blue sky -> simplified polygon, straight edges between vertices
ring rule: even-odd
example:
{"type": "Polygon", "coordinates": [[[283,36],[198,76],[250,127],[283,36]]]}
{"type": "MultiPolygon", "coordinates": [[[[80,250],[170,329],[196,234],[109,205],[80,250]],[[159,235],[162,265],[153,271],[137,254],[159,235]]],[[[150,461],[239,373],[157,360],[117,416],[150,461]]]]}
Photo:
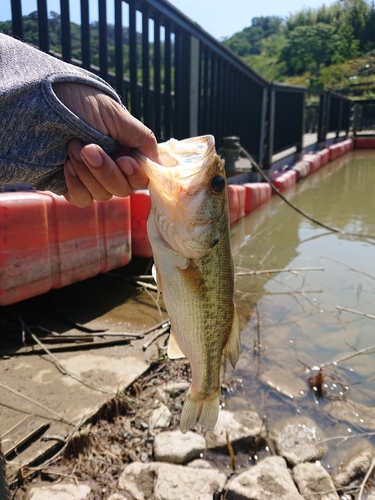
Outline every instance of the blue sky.
{"type": "MultiPolygon", "coordinates": [[[[317,8],[323,5],[331,5],[335,0],[251,0],[171,0],[171,3],[213,36],[219,39],[225,36],[229,36],[251,25],[251,19],[254,17],[274,15],[284,17],[306,8],[317,8]]],[[[71,19],[76,22],[80,22],[79,10],[80,0],[70,0],[71,19]]],[[[1,0],[0,13],[0,20],[10,19],[10,0],[1,0]]],[[[22,6],[23,14],[28,14],[32,11],[36,10],[37,0],[22,0],[22,6]]],[[[60,0],[48,0],[48,10],[60,11],[60,0]]],[[[97,19],[97,0],[89,0],[92,7],[92,20],[97,19]]],[[[108,17],[109,23],[113,18],[113,8],[114,0],[108,0],[108,17]]]]}

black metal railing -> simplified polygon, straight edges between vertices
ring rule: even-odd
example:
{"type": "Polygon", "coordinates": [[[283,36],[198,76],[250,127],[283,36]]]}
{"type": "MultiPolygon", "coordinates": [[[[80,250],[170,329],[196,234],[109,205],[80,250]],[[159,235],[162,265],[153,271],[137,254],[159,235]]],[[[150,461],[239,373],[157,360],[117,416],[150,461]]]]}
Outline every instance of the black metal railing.
{"type": "Polygon", "coordinates": [[[370,132],[375,133],[375,100],[362,100],[354,102],[354,123],[353,130],[354,134],[366,133],[370,132]]]}
{"type": "MultiPolygon", "coordinates": [[[[305,89],[301,87],[272,84],[260,76],[235,55],[165,0],[97,0],[98,22],[90,22],[90,0],[60,0],[60,13],[47,15],[47,0],[37,0],[37,12],[33,14],[38,34],[38,46],[44,51],[85,68],[99,75],[115,88],[132,114],[152,129],[160,142],[174,136],[178,139],[201,134],[214,134],[219,149],[225,136],[239,136],[243,146],[263,168],[270,168],[274,154],[294,147],[297,153],[301,151],[305,117],[305,89]],[[72,23],[70,9],[73,3],[80,5],[80,24],[72,23]],[[113,7],[114,23],[110,23],[107,17],[108,7],[113,7]]],[[[318,142],[324,142],[329,132],[348,132],[351,126],[352,102],[341,95],[331,92],[322,92],[319,113],[318,142]]],[[[34,44],[28,37],[21,0],[11,0],[12,18],[10,34],[34,44]]],[[[361,116],[366,120],[366,107],[361,116]]]]}

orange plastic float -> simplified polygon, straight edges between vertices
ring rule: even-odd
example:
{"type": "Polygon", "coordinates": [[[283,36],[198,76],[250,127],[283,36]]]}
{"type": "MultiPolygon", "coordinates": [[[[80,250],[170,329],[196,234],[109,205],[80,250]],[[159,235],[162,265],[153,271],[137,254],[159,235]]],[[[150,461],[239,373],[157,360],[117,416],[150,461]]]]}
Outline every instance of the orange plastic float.
{"type": "Polygon", "coordinates": [[[329,149],[327,148],[325,148],[317,152],[317,155],[320,156],[321,160],[321,167],[325,166],[329,161],[329,149]]]}
{"type": "Polygon", "coordinates": [[[229,184],[227,185],[228,191],[228,200],[230,221],[230,225],[234,225],[241,218],[245,215],[245,204],[246,198],[245,193],[246,191],[244,185],[239,185],[229,184]]]}
{"type": "Polygon", "coordinates": [[[151,206],[151,198],[148,189],[135,190],[130,196],[131,214],[131,233],[132,255],[136,257],[144,257],[148,258],[152,257],[152,250],[147,233],[147,222],[151,206]]]}
{"type": "Polygon", "coordinates": [[[309,166],[309,173],[310,175],[320,169],[322,165],[322,156],[317,154],[307,154],[303,156],[302,161],[308,162],[309,166]]]}
{"type": "Polygon", "coordinates": [[[347,153],[353,150],[353,145],[354,147],[353,140],[351,139],[347,139],[341,143],[344,149],[344,153],[347,153]]]}
{"type": "Polygon", "coordinates": [[[248,214],[259,208],[260,204],[260,183],[244,183],[245,193],[245,213],[248,214]]]}
{"type": "Polygon", "coordinates": [[[115,198],[105,203],[94,202],[90,207],[80,209],[70,204],[62,197],[49,192],[12,192],[0,194],[0,305],[8,305],[46,292],[53,288],[59,288],[126,264],[131,260],[130,215],[130,200],[126,198],[115,198]]]}
{"type": "Polygon", "coordinates": [[[258,183],[259,185],[259,206],[261,206],[267,203],[270,199],[273,191],[271,186],[266,182],[261,182],[263,183],[258,183]]]}
{"type": "Polygon", "coordinates": [[[330,146],[329,147],[329,160],[332,161],[340,157],[345,154],[345,147],[342,142],[334,144],[330,146]]]}
{"type": "Polygon", "coordinates": [[[375,137],[359,137],[355,138],[354,143],[355,149],[370,149],[375,148],[375,137]]]}
{"type": "MultiPolygon", "coordinates": [[[[281,174],[277,177],[273,179],[272,180],[272,184],[281,192],[283,192],[289,189],[295,185],[297,180],[297,173],[296,171],[291,169],[291,170],[286,171],[281,174]]],[[[276,194],[273,190],[272,194],[276,194]]]]}
{"type": "Polygon", "coordinates": [[[307,161],[298,161],[292,168],[293,171],[294,169],[297,173],[297,182],[305,178],[309,175],[310,171],[310,163],[307,161]]]}

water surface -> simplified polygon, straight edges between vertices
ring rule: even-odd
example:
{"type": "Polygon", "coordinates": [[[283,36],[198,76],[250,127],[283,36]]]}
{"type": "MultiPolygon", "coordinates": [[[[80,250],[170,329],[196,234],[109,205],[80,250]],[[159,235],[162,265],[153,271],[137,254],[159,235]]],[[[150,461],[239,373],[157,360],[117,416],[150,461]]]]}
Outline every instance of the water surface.
{"type": "Polygon", "coordinates": [[[316,219],[345,233],[333,233],[304,218],[274,195],[269,204],[243,219],[233,230],[232,238],[234,259],[237,273],[244,270],[305,269],[300,271],[267,273],[255,276],[236,276],[236,298],[241,320],[243,349],[236,370],[227,369],[226,376],[242,380],[242,388],[231,393],[229,388],[226,406],[230,409],[251,408],[267,418],[270,429],[282,419],[296,415],[305,415],[314,419],[323,429],[330,450],[322,461],[327,468],[334,467],[354,447],[364,439],[374,441],[370,434],[375,433],[375,319],[340,310],[336,306],[375,316],[375,195],[375,153],[371,151],[356,151],[331,163],[296,186],[287,196],[291,202],[316,219]],[[320,374],[324,383],[311,390],[308,378],[320,374]],[[362,354],[351,356],[362,349],[362,354]],[[323,398],[318,397],[321,388],[323,398]]]}

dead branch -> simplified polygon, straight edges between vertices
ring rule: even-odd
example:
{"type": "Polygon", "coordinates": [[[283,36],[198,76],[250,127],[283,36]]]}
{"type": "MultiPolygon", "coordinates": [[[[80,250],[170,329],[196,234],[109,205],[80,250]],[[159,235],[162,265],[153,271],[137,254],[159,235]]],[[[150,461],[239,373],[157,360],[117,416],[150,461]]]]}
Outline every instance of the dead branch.
{"type": "Polygon", "coordinates": [[[368,314],[360,311],[358,311],[344,307],[338,306],[335,307],[340,311],[343,311],[358,315],[366,317],[370,319],[375,319],[375,315],[368,314]]]}
{"type": "Polygon", "coordinates": [[[357,500],[362,500],[362,495],[366,484],[375,466],[375,455],[368,470],[361,484],[357,500]]]}
{"type": "Polygon", "coordinates": [[[267,274],[271,274],[283,272],[288,272],[295,273],[301,271],[324,271],[324,268],[320,267],[303,267],[299,268],[284,268],[280,269],[258,270],[244,270],[235,272],[235,276],[245,276],[252,275],[267,274]]]}

